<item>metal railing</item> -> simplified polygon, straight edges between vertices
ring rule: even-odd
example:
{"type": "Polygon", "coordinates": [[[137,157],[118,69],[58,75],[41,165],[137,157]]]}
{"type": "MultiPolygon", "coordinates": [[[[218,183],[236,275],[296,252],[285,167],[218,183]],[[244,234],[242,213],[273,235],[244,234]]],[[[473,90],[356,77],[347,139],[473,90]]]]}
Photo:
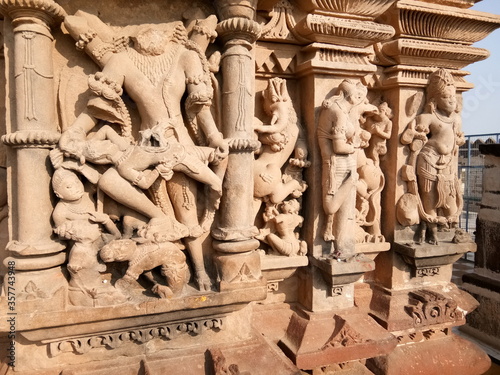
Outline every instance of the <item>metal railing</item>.
{"type": "Polygon", "coordinates": [[[465,136],[466,140],[465,144],[460,147],[459,152],[458,172],[462,182],[464,201],[463,210],[460,219],[460,227],[464,229],[474,237],[477,215],[479,211],[482,193],[482,179],[484,166],[483,157],[479,151],[479,144],[484,144],[499,143],[500,139],[500,133],[491,133],[489,134],[469,135],[465,136]]]}

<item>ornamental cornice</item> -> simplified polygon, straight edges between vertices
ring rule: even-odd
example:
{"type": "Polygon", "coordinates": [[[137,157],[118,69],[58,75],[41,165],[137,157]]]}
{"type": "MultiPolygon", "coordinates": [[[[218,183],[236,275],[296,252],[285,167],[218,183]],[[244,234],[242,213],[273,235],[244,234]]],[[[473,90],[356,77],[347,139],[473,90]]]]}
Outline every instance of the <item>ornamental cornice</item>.
{"type": "Polygon", "coordinates": [[[63,8],[52,0],[0,0],[0,11],[1,13],[9,16],[14,19],[20,17],[27,17],[31,16],[36,17],[41,15],[49,26],[59,25],[67,14],[63,8]],[[33,15],[29,13],[34,12],[33,15]]]}
{"type": "Polygon", "coordinates": [[[304,0],[299,3],[303,9],[309,12],[330,12],[350,15],[368,19],[374,19],[383,13],[393,4],[395,0],[366,0],[362,1],[358,0],[304,0]]]}
{"type": "Polygon", "coordinates": [[[466,9],[458,9],[454,7],[439,5],[412,0],[401,0],[394,4],[392,8],[387,11],[384,18],[384,22],[393,26],[396,31],[396,37],[414,37],[458,43],[469,45],[481,40],[500,26],[500,16],[490,14],[466,9]]]}
{"type": "Polygon", "coordinates": [[[374,43],[391,38],[394,34],[394,30],[392,26],[368,21],[341,18],[330,16],[315,14],[310,14],[298,23],[297,28],[298,33],[302,36],[316,42],[336,44],[357,47],[366,47],[374,43]]]}
{"type": "Polygon", "coordinates": [[[421,66],[432,66],[453,69],[461,69],[470,64],[484,59],[489,56],[488,50],[465,45],[445,43],[432,41],[400,38],[396,40],[387,42],[382,44],[382,48],[377,50],[377,57],[382,57],[381,61],[391,61],[394,63],[386,65],[403,64],[421,66]]]}

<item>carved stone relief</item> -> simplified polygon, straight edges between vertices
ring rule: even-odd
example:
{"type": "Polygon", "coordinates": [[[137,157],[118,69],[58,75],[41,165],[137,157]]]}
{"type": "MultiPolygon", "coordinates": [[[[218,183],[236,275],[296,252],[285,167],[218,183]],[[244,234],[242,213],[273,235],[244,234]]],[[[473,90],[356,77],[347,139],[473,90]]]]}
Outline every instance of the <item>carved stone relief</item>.
{"type": "Polygon", "coordinates": [[[162,297],[178,295],[190,276],[182,250],[185,246],[190,255],[196,284],[202,290],[210,290],[212,282],[205,269],[201,243],[212,225],[222,192],[222,183],[228,152],[228,141],[224,140],[212,113],[218,111],[214,106],[213,72],[218,71],[217,58],[207,59],[205,51],[215,37],[216,16],[193,20],[187,23],[189,30],[180,22],[156,25],[140,25],[133,29],[112,29],[95,16],[79,11],[73,16],[67,16],[64,21],[65,28],[76,41],[77,49],[84,51],[100,66],[101,71],[89,76],[88,83],[90,94],[86,107],[71,125],[63,131],[57,148],[51,152],[51,160],[56,170],[53,179],[54,192],[60,198],[53,215],[56,235],[73,241],[68,267],[73,285],[90,295],[97,304],[122,303],[126,298],[118,291],[111,292],[109,301],[98,303],[91,283],[99,279],[98,273],[105,270],[104,264],[99,264],[97,253],[101,249],[101,258],[107,262],[129,261],[127,273],[116,283],[122,285],[137,278],[144,272],[152,280],[151,270],[160,265],[168,286],[155,283],[152,291],[162,297]],[[132,99],[139,115],[140,123],[132,121],[131,110],[124,100],[124,94],[132,99]],[[207,186],[206,202],[197,198],[198,183],[207,186]],[[86,281],[76,279],[85,271],[91,272],[86,281]],[[90,188],[86,194],[77,173],[90,188]]]}
{"type": "Polygon", "coordinates": [[[417,243],[427,242],[434,245],[438,244],[438,229],[450,230],[457,227],[460,213],[463,205],[460,181],[458,177],[458,148],[465,142],[464,135],[461,129],[461,124],[454,80],[450,73],[444,69],[439,69],[430,76],[426,94],[426,103],[424,111],[411,120],[401,137],[401,143],[408,146],[409,156],[407,163],[401,170],[401,176],[407,185],[407,191],[399,200],[397,206],[397,217],[400,224],[406,226],[420,223],[416,238],[417,243]]]}
{"type": "Polygon", "coordinates": [[[268,81],[268,88],[262,92],[264,110],[269,120],[269,124],[263,124],[257,117],[254,125],[255,133],[262,146],[255,152],[256,158],[254,165],[254,211],[259,223],[259,215],[262,211],[262,227],[257,238],[269,246],[271,252],[287,256],[304,255],[308,252],[306,242],[300,239],[296,229],[302,226],[303,219],[299,214],[301,204],[299,199],[307,188],[307,184],[302,178],[302,169],[310,166],[307,157],[308,153],[303,130],[299,122],[284,79],[278,78],[273,78],[268,81]]]}
{"type": "Polygon", "coordinates": [[[317,134],[322,161],[323,207],[326,219],[323,234],[324,240],[332,244],[330,256],[339,259],[348,259],[355,255],[355,242],[384,242],[380,227],[380,194],[386,182],[379,161],[379,156],[386,152],[385,142],[391,135],[391,111],[386,102],[381,104],[378,108],[367,100],[367,88],[360,83],[352,80],[343,80],[332,97],[324,101],[319,120],[317,134]]]}
{"type": "Polygon", "coordinates": [[[415,326],[425,326],[438,323],[450,322],[463,319],[464,315],[464,312],[458,308],[457,304],[454,300],[439,293],[430,290],[422,289],[410,293],[410,304],[405,307],[407,312],[414,320],[415,326]]]}

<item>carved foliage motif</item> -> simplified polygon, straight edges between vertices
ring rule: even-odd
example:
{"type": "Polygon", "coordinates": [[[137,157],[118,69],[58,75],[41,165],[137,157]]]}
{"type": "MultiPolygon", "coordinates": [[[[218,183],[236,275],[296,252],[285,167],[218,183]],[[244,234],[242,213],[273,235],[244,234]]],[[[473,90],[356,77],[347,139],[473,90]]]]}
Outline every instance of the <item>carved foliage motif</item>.
{"type": "Polygon", "coordinates": [[[336,327],[335,331],[332,336],[328,341],[323,347],[322,349],[325,349],[329,347],[344,347],[351,346],[365,342],[367,339],[363,337],[363,335],[357,331],[343,319],[337,316],[336,319],[338,327],[336,327]]]}
{"type": "Polygon", "coordinates": [[[423,289],[414,292],[410,292],[410,304],[405,307],[406,312],[414,319],[415,326],[423,326],[448,322],[453,322],[464,318],[463,313],[459,310],[456,302],[452,299],[433,291],[423,289]]]}
{"type": "Polygon", "coordinates": [[[49,343],[49,352],[53,357],[66,352],[72,352],[80,354],[84,354],[95,348],[105,347],[110,349],[114,349],[130,342],[145,343],[154,339],[159,338],[166,340],[172,340],[183,334],[198,335],[208,330],[219,331],[223,326],[223,318],[213,318],[211,319],[183,322],[161,326],[136,329],[126,331],[109,333],[96,336],[89,336],[58,341],[49,343]]]}

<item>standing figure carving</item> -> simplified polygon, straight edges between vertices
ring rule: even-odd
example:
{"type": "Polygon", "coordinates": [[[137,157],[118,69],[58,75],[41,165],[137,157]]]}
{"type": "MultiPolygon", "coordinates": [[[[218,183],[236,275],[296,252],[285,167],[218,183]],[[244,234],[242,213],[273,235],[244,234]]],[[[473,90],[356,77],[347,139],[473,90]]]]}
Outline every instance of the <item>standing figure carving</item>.
{"type": "Polygon", "coordinates": [[[430,76],[427,91],[427,99],[425,111],[409,123],[401,138],[402,143],[409,146],[411,151],[408,164],[402,168],[402,177],[408,184],[408,191],[400,200],[398,204],[398,218],[401,224],[414,224],[404,219],[414,217],[411,211],[417,210],[420,218],[420,228],[417,234],[416,242],[421,243],[427,240],[431,244],[438,245],[438,227],[450,228],[456,227],[462,207],[462,202],[460,182],[458,176],[458,148],[466,142],[461,127],[461,120],[457,110],[457,102],[456,89],[453,78],[447,70],[439,69],[430,76]],[[414,202],[406,205],[405,202],[414,202]]]}
{"type": "Polygon", "coordinates": [[[339,259],[346,259],[355,255],[355,238],[353,234],[355,230],[356,210],[355,206],[356,198],[356,187],[358,180],[358,151],[362,148],[366,148],[371,135],[368,131],[361,129],[360,122],[363,115],[379,113],[377,107],[368,103],[367,96],[367,88],[360,83],[347,79],[339,85],[333,97],[324,101],[319,119],[317,134],[322,160],[323,208],[326,215],[325,226],[323,237],[325,241],[333,243],[330,256],[339,259]]]}
{"type": "MultiPolygon", "coordinates": [[[[106,195],[104,201],[111,199],[130,210],[146,221],[142,228],[137,228],[137,243],[151,242],[158,243],[182,240],[189,253],[198,287],[202,290],[211,290],[211,281],[205,269],[202,243],[213,222],[222,192],[222,180],[227,162],[228,144],[218,129],[211,111],[213,94],[212,79],[217,59],[207,60],[205,53],[208,46],[216,37],[215,27],[218,21],[215,16],[188,22],[188,30],[181,22],[153,25],[139,25],[116,31],[91,14],[79,11],[76,15],[65,17],[64,27],[76,41],[77,48],[86,52],[100,67],[101,71],[90,75],[88,83],[91,95],[84,110],[62,134],[58,151],[52,153],[51,158],[55,167],[76,170],[98,187],[98,196],[106,195]],[[197,197],[199,182],[209,187],[205,204],[197,197]],[[131,100],[140,117],[140,124],[133,121],[130,105],[125,103],[131,100]],[[134,134],[140,134],[140,139],[134,139],[134,134]],[[124,100],[125,92],[129,99],[124,100]]],[[[126,227],[128,239],[133,230],[126,227]]]]}

